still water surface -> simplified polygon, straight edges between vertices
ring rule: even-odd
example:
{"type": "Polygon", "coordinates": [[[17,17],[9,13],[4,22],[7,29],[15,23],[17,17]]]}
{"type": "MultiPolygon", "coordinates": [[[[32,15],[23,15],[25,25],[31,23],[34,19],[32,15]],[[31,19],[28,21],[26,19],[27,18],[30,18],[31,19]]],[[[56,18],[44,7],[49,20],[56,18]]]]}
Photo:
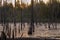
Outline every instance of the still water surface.
{"type": "MultiPolygon", "coordinates": [[[[34,23],[34,27],[35,27],[35,32],[33,33],[33,35],[30,36],[28,35],[28,31],[30,26],[30,23],[28,24],[28,23],[24,23],[22,24],[22,28],[23,30],[21,30],[21,23],[16,23],[16,26],[14,26],[14,23],[9,23],[8,25],[9,25],[9,28],[11,28],[11,31],[9,31],[11,33],[11,37],[12,37],[13,29],[15,32],[14,33],[15,33],[15,37],[21,37],[21,35],[22,35],[22,37],[53,37],[53,36],[60,36],[60,23],[52,23],[50,26],[51,27],[51,30],[49,30],[49,28],[48,28],[48,23],[38,23],[36,24],[36,23],[34,23]],[[53,26],[56,27],[57,29],[53,29],[53,26]],[[20,30],[20,31],[19,30],[20,30]],[[23,34],[23,35],[22,34],[23,34]]],[[[0,35],[1,35],[1,31],[3,31],[3,26],[0,24],[0,35]]],[[[5,29],[5,32],[6,32],[6,29],[5,29]]]]}

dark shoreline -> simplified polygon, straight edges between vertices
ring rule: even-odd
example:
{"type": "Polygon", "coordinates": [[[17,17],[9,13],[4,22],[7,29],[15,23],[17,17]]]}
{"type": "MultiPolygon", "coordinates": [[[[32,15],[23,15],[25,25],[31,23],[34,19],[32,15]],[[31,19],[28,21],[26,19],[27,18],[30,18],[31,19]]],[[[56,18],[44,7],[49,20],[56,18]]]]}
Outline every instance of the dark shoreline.
{"type": "MultiPolygon", "coordinates": [[[[11,38],[7,38],[6,40],[60,40],[60,39],[52,38],[13,38],[15,39],[11,38]]],[[[0,39],[1,40],[1,37],[0,39]]]]}
{"type": "MultiPolygon", "coordinates": [[[[60,23],[60,21],[54,22],[53,22],[49,21],[51,22],[45,21],[41,22],[33,22],[36,23],[60,23]]],[[[15,23],[13,22],[4,22],[7,23],[15,23]]],[[[32,23],[30,22],[21,22],[24,23],[32,23]]],[[[22,23],[18,21],[19,22],[14,22],[17,23],[22,23]]],[[[2,22],[0,22],[0,23],[4,23],[2,22]]]]}

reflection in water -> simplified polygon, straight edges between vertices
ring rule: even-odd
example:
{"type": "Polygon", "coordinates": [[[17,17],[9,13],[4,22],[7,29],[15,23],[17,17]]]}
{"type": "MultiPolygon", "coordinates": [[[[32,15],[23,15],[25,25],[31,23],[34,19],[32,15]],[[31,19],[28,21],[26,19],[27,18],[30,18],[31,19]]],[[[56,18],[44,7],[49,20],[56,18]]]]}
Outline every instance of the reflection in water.
{"type": "MultiPolygon", "coordinates": [[[[49,30],[48,23],[37,23],[37,26],[36,23],[34,23],[34,27],[35,27],[35,32],[33,33],[33,35],[30,36],[28,35],[28,31],[30,26],[30,23],[28,24],[28,23],[24,23],[22,24],[22,28],[23,30],[21,30],[21,23],[16,23],[16,26],[14,26],[14,23],[9,23],[9,31],[6,31],[6,33],[9,33],[10,35],[11,39],[13,36],[12,35],[14,33],[14,37],[38,37],[39,35],[40,37],[48,37],[48,36],[59,36],[60,35],[60,31],[59,31],[60,30],[60,27],[59,26],[60,26],[60,23],[57,24],[55,23],[50,24],[50,28],[52,28],[49,30]],[[56,28],[58,29],[56,30],[56,28]]],[[[3,26],[0,24],[0,31],[2,31],[3,30],[3,26]]],[[[4,29],[4,30],[6,30],[4,29]]],[[[1,33],[0,33],[1,34],[1,33]]],[[[7,37],[8,37],[8,36],[7,37]]]]}

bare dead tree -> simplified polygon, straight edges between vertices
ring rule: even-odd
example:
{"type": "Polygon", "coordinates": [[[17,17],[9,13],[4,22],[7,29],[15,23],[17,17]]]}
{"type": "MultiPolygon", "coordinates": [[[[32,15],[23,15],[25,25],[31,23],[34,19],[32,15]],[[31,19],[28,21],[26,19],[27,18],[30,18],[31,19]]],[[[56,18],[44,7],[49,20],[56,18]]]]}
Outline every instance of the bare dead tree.
{"type": "MultiPolygon", "coordinates": [[[[56,24],[57,20],[57,14],[56,16],[57,11],[55,13],[55,9],[57,10],[59,10],[55,8],[59,8],[55,6],[60,6],[58,5],[53,6],[55,5],[52,6],[52,7],[53,11],[52,9],[54,16],[53,14],[53,18],[52,16],[54,22],[53,29],[57,29],[57,24],[56,26],[57,22],[56,24]]],[[[57,1],[56,0],[52,0],[53,3],[56,4],[57,4],[57,1]]]]}
{"type": "Polygon", "coordinates": [[[5,39],[6,37],[6,32],[7,34],[6,27],[6,16],[7,18],[6,11],[7,11],[6,8],[5,9],[6,5],[7,7],[7,0],[5,1],[6,3],[4,8],[3,6],[1,11],[5,10],[4,11],[4,12],[1,13],[1,20],[3,24],[3,33],[2,31],[3,39],[7,40],[5,39]]]}
{"type": "MultiPolygon", "coordinates": [[[[50,25],[52,24],[50,22],[51,20],[50,14],[51,15],[49,12],[48,19],[48,25],[49,31],[51,29],[50,25]]],[[[50,4],[52,3],[52,0],[49,0],[50,4]]],[[[50,8],[49,10],[51,10],[50,8]]],[[[50,7],[50,6],[49,5],[49,7],[50,7]]]]}
{"type": "Polygon", "coordinates": [[[12,35],[12,39],[14,40],[15,36],[14,35],[14,30],[13,28],[12,35]]]}
{"type": "MultiPolygon", "coordinates": [[[[22,7],[21,9],[21,31],[22,29],[22,7]]],[[[21,6],[22,4],[22,0],[21,1],[21,6]]]]}
{"type": "Polygon", "coordinates": [[[34,31],[34,18],[33,14],[34,16],[33,7],[33,0],[31,0],[31,22],[30,27],[28,33],[28,35],[32,35],[34,31]]]}

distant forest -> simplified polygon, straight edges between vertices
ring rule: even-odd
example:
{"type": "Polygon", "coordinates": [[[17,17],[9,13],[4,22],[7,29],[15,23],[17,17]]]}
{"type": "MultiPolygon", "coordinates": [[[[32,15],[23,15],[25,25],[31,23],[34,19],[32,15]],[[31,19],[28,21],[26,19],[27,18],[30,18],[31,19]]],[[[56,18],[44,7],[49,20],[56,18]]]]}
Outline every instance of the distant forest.
{"type": "Polygon", "coordinates": [[[34,4],[34,2],[32,3],[35,5],[32,6],[32,4],[26,7],[24,6],[27,6],[23,3],[20,5],[18,1],[16,3],[14,8],[12,4],[13,3],[7,4],[6,1],[2,7],[0,4],[0,22],[21,22],[21,18],[22,20],[22,22],[30,22],[31,20],[31,12],[32,14],[31,10],[32,12],[32,7],[33,7],[33,14],[34,22],[49,22],[47,21],[52,22],[60,22],[60,2],[59,2],[56,0],[52,0],[50,1],[46,4],[42,1],[41,1],[38,3],[34,4]],[[22,8],[21,6],[22,4],[22,8]]]}

